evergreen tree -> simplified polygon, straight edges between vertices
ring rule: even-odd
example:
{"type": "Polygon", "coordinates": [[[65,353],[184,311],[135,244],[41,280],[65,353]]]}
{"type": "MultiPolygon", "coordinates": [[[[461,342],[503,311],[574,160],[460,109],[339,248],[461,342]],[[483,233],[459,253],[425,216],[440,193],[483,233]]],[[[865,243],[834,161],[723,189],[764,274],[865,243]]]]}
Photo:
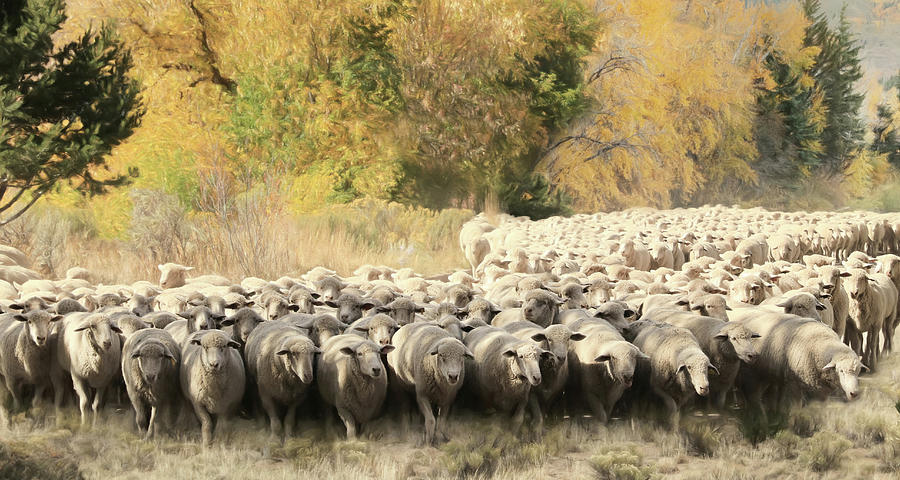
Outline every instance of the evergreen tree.
{"type": "Polygon", "coordinates": [[[831,29],[821,9],[819,0],[805,0],[803,5],[805,14],[811,23],[807,29],[805,41],[807,46],[815,46],[821,49],[812,71],[812,75],[823,94],[823,103],[826,109],[825,127],[822,132],[823,160],[822,167],[830,174],[838,173],[846,167],[853,155],[863,145],[864,127],[859,115],[864,95],[855,91],[854,85],[862,76],[859,54],[861,46],[851,31],[844,7],[841,12],[837,29],[831,29]]]}
{"type": "Polygon", "coordinates": [[[123,185],[130,179],[125,175],[97,174],[99,169],[106,167],[105,158],[114,147],[130,136],[139,124],[143,111],[138,96],[138,84],[127,76],[132,64],[130,55],[109,27],[104,26],[98,32],[88,31],[72,42],[56,47],[52,38],[66,19],[63,0],[17,0],[2,2],[0,9],[0,214],[11,212],[0,220],[0,226],[13,221],[62,181],[67,181],[77,191],[86,195],[102,194],[110,187],[123,185]]]}
{"type": "Polygon", "coordinates": [[[887,154],[889,161],[896,167],[900,167],[900,139],[897,134],[897,126],[894,120],[894,113],[891,107],[887,103],[882,103],[877,106],[877,117],[875,122],[872,126],[872,131],[874,134],[874,138],[870,148],[873,152],[887,154]]]}

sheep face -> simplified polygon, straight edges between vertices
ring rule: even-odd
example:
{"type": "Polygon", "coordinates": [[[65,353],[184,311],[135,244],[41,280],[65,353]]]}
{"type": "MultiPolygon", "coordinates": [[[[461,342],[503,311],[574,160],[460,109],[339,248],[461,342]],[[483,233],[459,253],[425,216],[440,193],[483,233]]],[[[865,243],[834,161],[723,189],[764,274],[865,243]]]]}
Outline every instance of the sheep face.
{"type": "Polygon", "coordinates": [[[559,307],[563,302],[554,295],[547,292],[538,290],[530,292],[526,297],[522,307],[522,313],[525,320],[536,323],[547,323],[546,320],[555,318],[559,307]]]}
{"type": "Polygon", "coordinates": [[[842,274],[837,267],[830,266],[820,267],[818,271],[821,281],[823,290],[827,293],[832,293],[841,284],[842,276],[849,276],[849,274],[842,274]]]}
{"type": "Polygon", "coordinates": [[[179,313],[179,316],[188,320],[188,332],[195,332],[201,330],[209,330],[217,328],[217,322],[223,320],[224,316],[222,315],[213,313],[209,308],[202,306],[198,307],[194,307],[186,312],[179,313]]]}
{"type": "Polygon", "coordinates": [[[858,380],[858,376],[862,368],[865,368],[860,361],[858,356],[848,351],[845,355],[841,355],[830,362],[823,367],[823,371],[831,384],[836,386],[839,385],[846,397],[848,401],[856,399],[859,395],[858,380]]]}
{"type": "Polygon", "coordinates": [[[275,295],[268,298],[268,300],[265,305],[266,314],[268,320],[275,320],[291,313],[299,310],[299,306],[289,304],[286,298],[279,295],[275,295]]]}
{"type": "Polygon", "coordinates": [[[186,282],[186,274],[194,268],[173,263],[163,264],[157,266],[161,273],[159,283],[160,287],[166,289],[184,286],[186,282]]]}
{"type": "Polygon", "coordinates": [[[571,284],[566,286],[562,292],[562,296],[565,302],[563,307],[570,309],[587,308],[589,305],[587,299],[584,294],[584,287],[578,284],[571,284]]]}
{"type": "Polygon", "coordinates": [[[135,294],[126,302],[126,306],[131,310],[131,312],[138,316],[143,316],[153,311],[153,305],[155,302],[155,297],[146,297],[142,295],[135,294]]]}
{"type": "Polygon", "coordinates": [[[322,345],[325,341],[333,336],[341,334],[347,326],[340,322],[330,315],[325,314],[315,318],[313,324],[312,338],[317,341],[317,345],[322,345]]]}
{"type": "Polygon", "coordinates": [[[616,342],[599,354],[593,361],[605,364],[609,374],[616,382],[621,384],[627,388],[631,387],[638,358],[648,359],[649,357],[641,352],[638,348],[627,342],[616,342]]]}
{"type": "Polygon", "coordinates": [[[381,359],[381,355],[389,353],[395,348],[391,345],[384,345],[380,347],[372,342],[365,341],[360,343],[353,347],[343,347],[340,351],[344,354],[352,357],[356,363],[361,374],[373,378],[379,378],[383,373],[384,368],[381,359]]]}
{"type": "Polygon", "coordinates": [[[44,311],[39,310],[37,311],[32,311],[26,314],[18,314],[13,317],[17,320],[25,323],[25,328],[30,339],[36,346],[41,347],[46,344],[52,322],[62,319],[63,317],[59,315],[54,315],[44,311]]]}
{"type": "Polygon", "coordinates": [[[742,325],[733,323],[728,323],[713,337],[718,341],[727,343],[727,348],[733,350],[734,354],[742,361],[748,364],[752,364],[756,359],[759,353],[758,348],[753,340],[761,336],[752,332],[742,325]]]}
{"type": "Polygon", "coordinates": [[[442,377],[445,382],[451,385],[456,385],[462,378],[465,368],[465,358],[474,358],[472,353],[458,340],[454,339],[446,339],[436,344],[428,353],[434,358],[436,363],[436,373],[442,377]]]}
{"type": "Polygon", "coordinates": [[[532,386],[536,386],[540,384],[542,380],[540,368],[540,360],[544,358],[548,359],[553,354],[544,350],[533,343],[528,342],[519,345],[517,348],[511,348],[504,351],[502,355],[510,362],[510,370],[513,376],[522,381],[527,382],[532,386]]]}
{"type": "Polygon", "coordinates": [[[373,308],[375,305],[371,300],[363,300],[355,295],[342,294],[336,301],[328,300],[324,303],[329,306],[338,309],[337,315],[339,320],[345,324],[349,324],[363,317],[363,311],[373,308]]]}
{"type": "Polygon", "coordinates": [[[113,335],[122,333],[118,327],[112,324],[106,315],[93,315],[85,319],[79,326],[74,329],[75,332],[81,332],[86,335],[95,352],[104,352],[111,348],[113,335]]]}
{"type": "Polygon", "coordinates": [[[705,396],[709,394],[709,381],[708,376],[711,371],[718,375],[717,369],[711,365],[707,357],[703,355],[693,355],[680,364],[677,372],[686,374],[696,393],[701,396],[705,396]]]}
{"type": "Polygon", "coordinates": [[[320,298],[324,301],[333,301],[339,298],[341,294],[341,290],[344,288],[344,284],[338,279],[334,277],[326,277],[316,283],[316,288],[320,294],[320,298]]]}
{"type": "Polygon", "coordinates": [[[297,306],[297,312],[311,314],[315,313],[315,306],[324,304],[316,299],[313,294],[304,290],[305,291],[299,291],[291,296],[290,303],[297,306]]]}
{"type": "Polygon", "coordinates": [[[357,330],[367,332],[368,339],[378,345],[386,345],[390,344],[393,335],[399,327],[393,318],[385,314],[378,314],[370,319],[366,325],[355,327],[357,330]]]}
{"type": "Polygon", "coordinates": [[[283,348],[276,353],[281,359],[286,370],[293,372],[302,383],[307,385],[311,384],[313,380],[314,364],[314,356],[322,351],[319,348],[315,347],[311,341],[307,339],[296,339],[288,345],[284,345],[283,348]]]}
{"type": "Polygon", "coordinates": [[[152,384],[159,378],[160,374],[168,364],[174,367],[176,362],[174,355],[162,344],[157,342],[150,342],[141,346],[141,348],[132,354],[132,358],[137,360],[139,373],[147,384],[152,384]]]}
{"type": "Polygon", "coordinates": [[[555,366],[564,362],[567,358],[570,341],[579,341],[585,338],[584,334],[571,332],[566,326],[557,324],[545,328],[543,332],[534,335],[530,338],[538,343],[542,348],[548,351],[552,354],[547,360],[551,366],[555,366]]]}
{"type": "Polygon", "coordinates": [[[473,299],[461,312],[465,313],[464,320],[480,320],[488,324],[489,324],[496,314],[500,312],[500,309],[490,302],[483,299],[473,299]]]}
{"type": "Polygon", "coordinates": [[[462,285],[456,285],[449,288],[446,293],[446,300],[454,305],[458,308],[463,308],[471,302],[473,298],[473,292],[469,289],[462,285]]]}
{"type": "Polygon", "coordinates": [[[241,309],[233,315],[222,320],[220,325],[227,326],[234,325],[234,330],[238,338],[241,342],[246,343],[247,339],[255,328],[264,321],[253,309],[245,307],[241,309]]]}
{"type": "Polygon", "coordinates": [[[701,314],[707,316],[723,320],[727,322],[729,320],[727,312],[731,308],[727,306],[726,300],[722,295],[712,294],[704,297],[699,309],[701,314]]]}
{"type": "Polygon", "coordinates": [[[385,313],[391,316],[396,322],[400,326],[406,325],[415,321],[415,314],[424,312],[424,307],[418,305],[412,301],[407,299],[396,299],[387,305],[376,307],[376,311],[380,313],[385,313]]]}
{"type": "Polygon", "coordinates": [[[438,326],[449,333],[453,337],[461,340],[463,337],[462,323],[458,318],[452,315],[444,315],[438,322],[438,326]]]}
{"type": "Polygon", "coordinates": [[[862,298],[867,294],[870,280],[865,270],[857,268],[853,268],[848,271],[849,275],[845,280],[846,284],[845,285],[847,292],[852,299],[856,300],[862,298]]]}
{"type": "Polygon", "coordinates": [[[201,336],[195,336],[190,343],[201,347],[201,362],[205,370],[213,372],[219,372],[228,362],[229,348],[240,349],[240,344],[228,338],[224,332],[218,331],[207,333],[201,336]]]}

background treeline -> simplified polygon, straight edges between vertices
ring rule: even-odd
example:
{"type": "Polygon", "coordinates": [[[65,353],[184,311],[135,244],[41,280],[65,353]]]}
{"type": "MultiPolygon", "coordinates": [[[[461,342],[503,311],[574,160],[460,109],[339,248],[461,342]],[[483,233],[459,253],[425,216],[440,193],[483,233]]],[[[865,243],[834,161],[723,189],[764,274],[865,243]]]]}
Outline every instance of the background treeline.
{"type": "MultiPolygon", "coordinates": [[[[366,222],[412,217],[422,209],[495,207],[537,217],[570,211],[595,211],[641,205],[666,207],[714,202],[757,204],[781,208],[840,208],[900,209],[900,189],[893,176],[898,164],[898,79],[885,74],[882,82],[862,81],[861,46],[846,15],[828,15],[818,1],[664,0],[597,1],[587,0],[69,0],[60,43],[104,22],[112,25],[131,54],[146,113],[132,136],[112,151],[110,175],[140,170],[132,185],[89,200],[64,188],[4,237],[32,238],[41,217],[53,216],[47,225],[153,252],[151,257],[193,259],[264,257],[257,252],[270,236],[275,245],[291,240],[284,223],[303,226],[311,239],[345,232],[356,248],[368,242],[366,222]],[[337,220],[345,213],[355,216],[353,226],[337,220]]],[[[434,252],[437,247],[408,239],[416,227],[432,237],[454,227],[431,213],[424,224],[408,221],[397,239],[383,235],[361,250],[434,252]]],[[[259,266],[235,264],[221,270],[245,274],[282,271],[298,263],[278,260],[259,266]]],[[[898,9],[889,2],[873,2],[879,22],[900,24],[898,9]]],[[[454,226],[467,214],[452,214],[454,226]]]]}

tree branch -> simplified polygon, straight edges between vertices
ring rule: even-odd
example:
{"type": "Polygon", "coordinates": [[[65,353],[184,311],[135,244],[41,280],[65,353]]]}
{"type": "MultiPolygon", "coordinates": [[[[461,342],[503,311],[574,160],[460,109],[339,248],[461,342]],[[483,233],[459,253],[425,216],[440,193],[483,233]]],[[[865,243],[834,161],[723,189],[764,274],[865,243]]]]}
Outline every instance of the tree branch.
{"type": "Polygon", "coordinates": [[[9,200],[6,204],[0,206],[0,213],[4,212],[12,206],[27,190],[27,186],[22,186],[13,198],[9,200]]]}
{"type": "Polygon", "coordinates": [[[210,44],[207,32],[208,26],[205,15],[196,7],[195,0],[189,1],[189,7],[197,19],[200,26],[200,42],[206,62],[211,70],[211,78],[212,82],[221,86],[230,92],[234,92],[237,84],[234,80],[224,76],[218,66],[218,56],[212,48],[210,44]]]}
{"type": "Polygon", "coordinates": [[[602,76],[616,70],[623,70],[632,71],[631,64],[635,62],[637,58],[618,55],[620,56],[613,55],[593,71],[589,77],[587,83],[590,84],[597,80],[602,76]]]}
{"type": "Polygon", "coordinates": [[[4,226],[20,217],[23,214],[35,204],[37,200],[41,198],[48,190],[49,192],[49,187],[37,190],[33,195],[32,199],[20,210],[12,216],[0,222],[0,226],[4,226]]]}

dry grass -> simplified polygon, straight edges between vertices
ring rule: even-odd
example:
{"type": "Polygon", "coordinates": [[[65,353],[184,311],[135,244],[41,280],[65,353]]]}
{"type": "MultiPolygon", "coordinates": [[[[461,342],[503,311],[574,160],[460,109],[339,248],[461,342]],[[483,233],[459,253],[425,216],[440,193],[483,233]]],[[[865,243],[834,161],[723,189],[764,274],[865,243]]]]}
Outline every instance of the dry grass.
{"type": "Polygon", "coordinates": [[[89,218],[76,209],[46,206],[36,209],[20,221],[0,230],[0,242],[20,248],[34,259],[35,268],[48,277],[62,277],[71,266],[81,266],[97,273],[104,284],[158,279],[157,264],[172,261],[196,267],[199,274],[216,273],[237,280],[250,275],[274,279],[284,275],[297,275],[319,264],[347,276],[363,264],[384,265],[396,268],[411,267],[423,275],[446,272],[466,265],[458,246],[458,230],[474,214],[468,210],[452,209],[437,211],[372,200],[367,200],[324,208],[316,212],[302,215],[290,214],[273,204],[279,197],[268,197],[259,192],[251,192],[200,212],[189,212],[175,197],[158,192],[135,190],[132,195],[134,214],[127,239],[102,239],[97,236],[89,218]]]}

